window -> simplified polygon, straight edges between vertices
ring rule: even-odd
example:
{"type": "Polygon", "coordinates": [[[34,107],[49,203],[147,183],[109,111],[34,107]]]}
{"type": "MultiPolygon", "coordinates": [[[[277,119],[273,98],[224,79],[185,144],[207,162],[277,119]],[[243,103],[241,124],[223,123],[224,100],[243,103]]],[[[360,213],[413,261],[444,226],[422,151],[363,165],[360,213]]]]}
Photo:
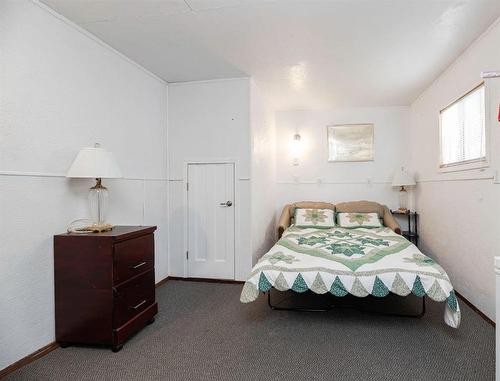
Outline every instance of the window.
{"type": "Polygon", "coordinates": [[[440,113],[440,169],[463,169],[474,168],[485,166],[486,162],[485,103],[485,86],[483,83],[444,109],[440,113]]]}

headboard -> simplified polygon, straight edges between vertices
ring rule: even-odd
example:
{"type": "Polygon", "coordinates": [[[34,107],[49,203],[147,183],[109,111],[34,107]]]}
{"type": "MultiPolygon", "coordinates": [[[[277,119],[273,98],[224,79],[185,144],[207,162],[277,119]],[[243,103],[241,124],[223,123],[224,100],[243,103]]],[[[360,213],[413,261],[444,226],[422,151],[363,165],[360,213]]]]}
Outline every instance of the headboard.
{"type": "Polygon", "coordinates": [[[401,234],[401,228],[387,206],[371,201],[362,200],[362,201],[343,202],[336,205],[328,202],[308,201],[301,201],[285,205],[278,223],[278,237],[281,237],[285,229],[295,222],[293,220],[296,207],[297,208],[330,209],[339,212],[378,213],[378,215],[383,221],[384,226],[388,227],[398,234],[401,234]]]}

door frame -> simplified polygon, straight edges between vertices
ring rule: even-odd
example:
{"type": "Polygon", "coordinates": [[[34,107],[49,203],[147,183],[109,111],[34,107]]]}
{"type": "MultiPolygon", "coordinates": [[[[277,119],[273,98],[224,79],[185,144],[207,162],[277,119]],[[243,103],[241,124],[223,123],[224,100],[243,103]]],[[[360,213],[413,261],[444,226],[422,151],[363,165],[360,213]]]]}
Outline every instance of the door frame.
{"type": "Polygon", "coordinates": [[[188,173],[189,165],[204,164],[232,164],[234,172],[233,175],[233,180],[234,198],[233,202],[234,210],[234,245],[233,276],[232,280],[236,279],[237,254],[240,238],[238,233],[240,224],[240,212],[239,204],[240,200],[239,193],[240,195],[238,176],[239,170],[238,159],[234,158],[214,158],[200,159],[185,160],[183,166],[183,191],[184,195],[183,200],[183,208],[184,212],[183,225],[183,253],[184,258],[183,263],[184,271],[184,278],[188,277],[188,260],[186,254],[189,244],[189,212],[188,208],[189,204],[188,199],[189,196],[187,186],[189,180],[188,173]]]}

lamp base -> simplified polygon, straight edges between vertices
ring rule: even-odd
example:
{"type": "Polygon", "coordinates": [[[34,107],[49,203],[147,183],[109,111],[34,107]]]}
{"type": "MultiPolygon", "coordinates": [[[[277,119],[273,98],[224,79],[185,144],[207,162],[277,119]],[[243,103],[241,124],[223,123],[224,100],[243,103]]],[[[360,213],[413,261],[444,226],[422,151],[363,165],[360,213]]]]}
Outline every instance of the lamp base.
{"type": "Polygon", "coordinates": [[[110,231],[113,229],[113,225],[104,223],[105,224],[94,224],[86,227],[85,229],[87,229],[92,232],[97,233],[103,232],[110,231]]]}
{"type": "Polygon", "coordinates": [[[401,188],[399,192],[399,210],[402,211],[407,211],[408,201],[408,193],[404,187],[405,186],[401,186],[401,188]]]}
{"type": "Polygon", "coordinates": [[[89,233],[100,233],[110,231],[113,229],[113,225],[109,224],[95,224],[87,225],[91,221],[84,219],[73,221],[67,229],[68,233],[82,234],[89,233]]]}
{"type": "Polygon", "coordinates": [[[106,216],[108,201],[108,192],[107,188],[102,185],[100,178],[96,178],[96,185],[89,190],[89,194],[88,198],[91,218],[93,225],[100,226],[105,224],[105,220],[106,216]]]}

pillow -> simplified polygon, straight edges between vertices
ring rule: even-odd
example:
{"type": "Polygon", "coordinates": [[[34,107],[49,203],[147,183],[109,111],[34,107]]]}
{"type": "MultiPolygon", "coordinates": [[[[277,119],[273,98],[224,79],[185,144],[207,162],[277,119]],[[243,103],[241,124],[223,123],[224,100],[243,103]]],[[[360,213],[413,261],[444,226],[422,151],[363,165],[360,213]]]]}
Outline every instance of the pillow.
{"type": "Polygon", "coordinates": [[[295,211],[295,226],[300,227],[330,228],[335,226],[334,210],[330,209],[326,209],[298,208],[295,211]]]}
{"type": "Polygon", "coordinates": [[[345,228],[366,227],[382,227],[377,213],[357,213],[353,212],[351,213],[338,213],[337,218],[338,225],[345,228]]]}

